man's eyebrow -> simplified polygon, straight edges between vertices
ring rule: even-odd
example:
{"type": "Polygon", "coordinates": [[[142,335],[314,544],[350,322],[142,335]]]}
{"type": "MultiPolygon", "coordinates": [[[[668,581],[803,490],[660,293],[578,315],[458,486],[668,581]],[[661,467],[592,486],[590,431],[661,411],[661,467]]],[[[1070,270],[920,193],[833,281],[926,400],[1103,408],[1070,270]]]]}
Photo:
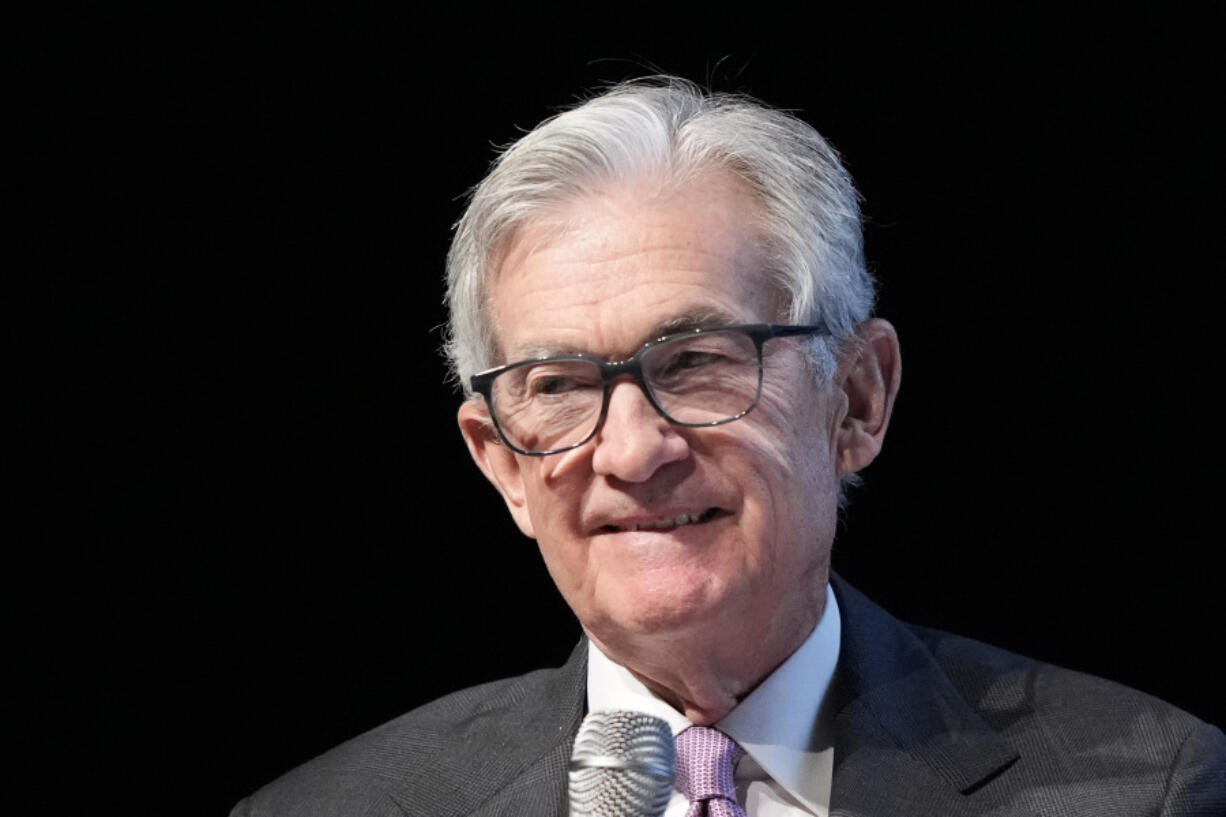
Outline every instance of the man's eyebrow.
{"type": "Polygon", "coordinates": [[[562,346],[542,345],[517,347],[509,358],[509,362],[542,359],[561,355],[572,354],[574,350],[562,346]]]}
{"type": "Polygon", "coordinates": [[[702,309],[687,312],[669,319],[659,324],[653,329],[650,337],[644,339],[645,342],[669,335],[693,330],[719,328],[742,322],[730,313],[716,309],[702,309]]]}
{"type": "MultiPolygon", "coordinates": [[[[698,329],[718,328],[744,322],[728,312],[718,309],[700,309],[689,311],[670,318],[658,324],[644,337],[640,339],[639,345],[670,335],[698,329]]],[[[514,361],[533,360],[574,353],[576,349],[562,346],[537,344],[529,346],[517,347],[514,351],[514,361]]]]}

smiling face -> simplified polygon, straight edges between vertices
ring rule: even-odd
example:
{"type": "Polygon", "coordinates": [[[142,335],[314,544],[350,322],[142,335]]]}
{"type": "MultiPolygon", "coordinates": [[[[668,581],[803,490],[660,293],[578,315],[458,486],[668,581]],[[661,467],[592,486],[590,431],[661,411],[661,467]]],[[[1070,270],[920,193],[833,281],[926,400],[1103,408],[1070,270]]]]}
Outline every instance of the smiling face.
{"type": "MultiPolygon", "coordinates": [[[[614,384],[605,423],[594,439],[572,451],[543,457],[520,456],[492,440],[479,402],[466,402],[459,419],[475,459],[502,494],[522,531],[537,542],[557,586],[589,635],[611,655],[629,666],[649,664],[647,653],[671,642],[731,643],[745,661],[779,662],[810,632],[822,610],[837,507],[839,430],[848,403],[841,389],[819,388],[796,339],[767,342],[762,396],[754,411],[736,422],[709,428],[677,428],[661,417],[629,378],[614,384]]],[[[556,219],[531,225],[517,233],[490,291],[501,363],[553,352],[583,352],[618,361],[669,330],[691,326],[779,321],[784,309],[763,273],[766,261],[754,226],[757,204],[751,193],[729,175],[710,171],[674,193],[661,194],[657,186],[630,183],[565,207],[556,219]]]]}

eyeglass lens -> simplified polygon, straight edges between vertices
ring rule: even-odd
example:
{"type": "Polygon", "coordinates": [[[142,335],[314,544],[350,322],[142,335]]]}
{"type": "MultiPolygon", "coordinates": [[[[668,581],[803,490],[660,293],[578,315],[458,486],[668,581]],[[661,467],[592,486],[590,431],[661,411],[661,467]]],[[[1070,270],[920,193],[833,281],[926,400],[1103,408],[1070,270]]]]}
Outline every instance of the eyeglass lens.
{"type": "MultiPolygon", "coordinates": [[[[640,357],[643,376],[652,397],[668,419],[678,424],[703,425],[726,421],[747,412],[757,399],[760,380],[758,348],[752,339],[739,331],[714,331],[669,340],[647,348],[640,357]]],[[[554,360],[524,365],[508,370],[495,379],[492,388],[493,409],[502,432],[515,447],[531,452],[555,450],[579,443],[591,435],[600,419],[604,392],[601,370],[595,362],[584,360],[554,360]]]]}

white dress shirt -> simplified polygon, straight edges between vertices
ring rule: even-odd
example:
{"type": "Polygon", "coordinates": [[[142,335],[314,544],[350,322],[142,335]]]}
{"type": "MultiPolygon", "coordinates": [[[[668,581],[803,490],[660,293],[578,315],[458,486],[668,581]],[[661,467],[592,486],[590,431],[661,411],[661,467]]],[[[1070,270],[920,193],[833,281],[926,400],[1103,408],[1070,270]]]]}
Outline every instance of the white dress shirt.
{"type": "MultiPolygon", "coordinates": [[[[828,817],[834,752],[822,716],[822,707],[838,658],[840,639],[840,616],[833,592],[828,586],[825,611],[817,626],[797,650],[715,726],[736,741],[745,751],[734,772],[738,799],[750,817],[828,817]]],[[[624,667],[611,660],[593,644],[589,643],[587,691],[588,711],[627,710],[652,714],[668,723],[674,735],[693,725],[684,715],[653,694],[624,667]]],[[[675,789],[664,817],[684,817],[689,801],[675,789]]]]}

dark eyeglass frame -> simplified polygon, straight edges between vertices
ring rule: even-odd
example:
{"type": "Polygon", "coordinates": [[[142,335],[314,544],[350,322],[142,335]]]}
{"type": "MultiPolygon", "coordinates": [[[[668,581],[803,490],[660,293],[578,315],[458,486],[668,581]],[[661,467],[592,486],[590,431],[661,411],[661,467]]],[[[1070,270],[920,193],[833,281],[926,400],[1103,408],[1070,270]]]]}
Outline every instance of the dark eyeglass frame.
{"type": "Polygon", "coordinates": [[[741,324],[694,329],[670,334],[645,343],[631,357],[621,361],[611,362],[597,356],[580,353],[557,355],[523,360],[496,367],[473,375],[470,380],[471,389],[483,397],[494,425],[502,442],[517,453],[528,456],[545,456],[560,453],[577,448],[587,443],[599,432],[606,418],[613,384],[619,377],[631,377],[656,411],[672,424],[683,427],[709,427],[733,422],[749,414],[759,402],[763,377],[763,362],[762,349],[765,341],[775,338],[832,334],[825,324],[805,325],[741,324]],[[742,333],[754,342],[758,363],[758,380],[753,401],[747,408],[735,416],[710,422],[691,423],[676,421],[662,407],[644,377],[640,359],[651,349],[665,343],[709,333],[730,331],[742,333]],[[500,425],[492,398],[492,386],[497,377],[513,369],[550,362],[585,361],[598,367],[602,381],[602,401],[599,416],[591,432],[579,441],[559,448],[542,451],[529,451],[518,447],[510,441],[500,425]]]}

